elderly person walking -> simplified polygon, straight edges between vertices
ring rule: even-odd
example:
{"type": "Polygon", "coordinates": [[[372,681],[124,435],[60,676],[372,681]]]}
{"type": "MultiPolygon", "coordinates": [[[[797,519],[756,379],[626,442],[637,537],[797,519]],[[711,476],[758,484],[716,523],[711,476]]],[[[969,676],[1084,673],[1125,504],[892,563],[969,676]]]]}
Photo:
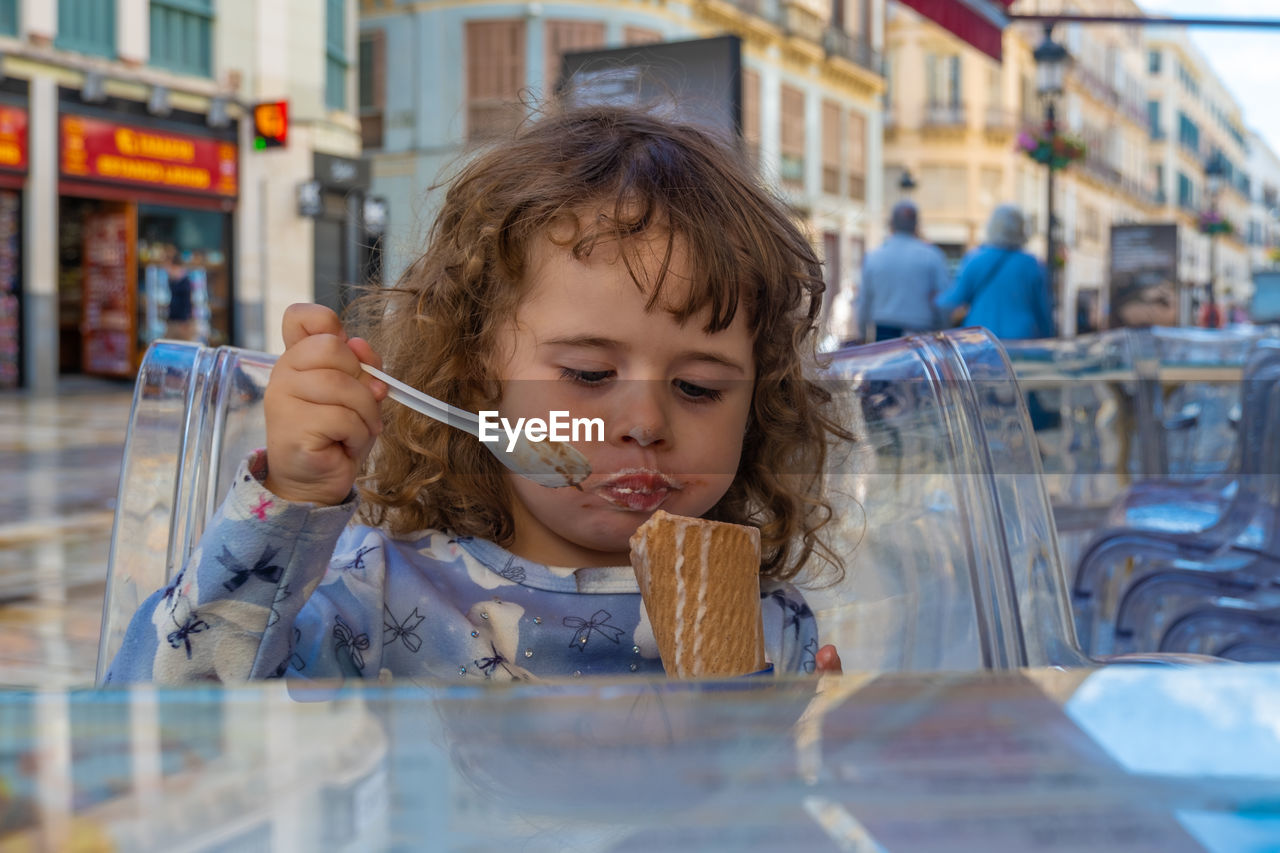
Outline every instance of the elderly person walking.
{"type": "Polygon", "coordinates": [[[963,325],[984,327],[1001,339],[1051,338],[1055,333],[1047,278],[1040,262],[1022,248],[1027,240],[1024,217],[1017,205],[1005,204],[996,208],[988,223],[987,242],[967,255],[952,287],[938,297],[935,304],[941,309],[948,312],[968,305],[963,325]]]}
{"type": "Polygon", "coordinates": [[[890,222],[891,235],[881,247],[868,255],[864,264],[861,287],[858,296],[858,322],[869,340],[883,340],[940,328],[941,319],[934,305],[935,298],[946,288],[950,278],[945,257],[940,249],[917,238],[919,213],[913,203],[904,200],[893,207],[890,222]]]}

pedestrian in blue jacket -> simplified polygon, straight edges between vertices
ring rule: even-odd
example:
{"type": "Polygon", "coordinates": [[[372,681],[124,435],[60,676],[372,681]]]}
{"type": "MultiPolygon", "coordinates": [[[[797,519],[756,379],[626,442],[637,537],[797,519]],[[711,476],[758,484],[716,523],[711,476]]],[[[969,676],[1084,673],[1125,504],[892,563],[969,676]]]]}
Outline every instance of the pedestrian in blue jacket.
{"type": "Polygon", "coordinates": [[[1005,204],[996,208],[988,223],[987,242],[967,255],[953,285],[935,299],[937,306],[945,312],[968,306],[962,325],[985,327],[1000,339],[1025,339],[1053,337],[1055,333],[1052,315],[1052,299],[1043,265],[1023,248],[1027,238],[1023,213],[1015,204],[1005,204]]]}

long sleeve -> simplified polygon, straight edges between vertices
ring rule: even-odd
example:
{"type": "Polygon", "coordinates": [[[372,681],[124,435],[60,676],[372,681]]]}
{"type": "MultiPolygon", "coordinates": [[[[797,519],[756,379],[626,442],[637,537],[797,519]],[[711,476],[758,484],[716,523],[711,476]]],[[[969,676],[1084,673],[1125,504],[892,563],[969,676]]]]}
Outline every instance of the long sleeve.
{"type": "Polygon", "coordinates": [[[819,647],[818,629],[815,616],[798,590],[786,583],[767,583],[762,586],[761,609],[767,649],[777,673],[814,673],[816,665],[816,653],[819,647]]]}
{"type": "Polygon", "coordinates": [[[936,307],[944,312],[948,312],[963,305],[970,304],[973,298],[974,279],[972,271],[974,255],[970,254],[964,261],[953,284],[934,299],[936,307]]]}
{"type": "Polygon", "coordinates": [[[232,488],[209,525],[188,562],[167,587],[150,596],[134,616],[107,675],[107,682],[148,681],[175,683],[203,680],[236,681],[280,675],[295,652],[297,616],[326,573],[336,542],[356,509],[354,499],[333,508],[289,503],[269,493],[258,479],[265,478],[265,452],[258,452],[242,465],[232,488]]]}
{"type": "MultiPolygon", "coordinates": [[[[200,680],[231,682],[284,676],[303,680],[394,677],[445,683],[472,680],[662,673],[662,666],[631,567],[586,568],[570,575],[522,559],[491,542],[434,530],[394,539],[381,529],[349,524],[355,501],[335,507],[288,503],[264,490],[265,454],[256,454],[241,471],[190,560],[169,586],[149,597],[130,622],[123,645],[108,670],[107,682],[179,683],[200,680]]],[[[818,625],[798,591],[784,584],[768,584],[762,590],[766,649],[778,672],[813,672],[818,625]]]]}

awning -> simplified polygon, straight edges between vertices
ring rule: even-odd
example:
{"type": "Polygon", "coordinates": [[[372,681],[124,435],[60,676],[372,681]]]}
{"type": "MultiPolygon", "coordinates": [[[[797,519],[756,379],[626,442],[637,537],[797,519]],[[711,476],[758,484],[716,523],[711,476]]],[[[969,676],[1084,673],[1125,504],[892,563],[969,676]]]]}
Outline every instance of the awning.
{"type": "Polygon", "coordinates": [[[1007,13],[1014,0],[898,0],[903,4],[938,24],[967,43],[998,61],[1002,58],[1002,29],[1009,24],[1007,13]]]}

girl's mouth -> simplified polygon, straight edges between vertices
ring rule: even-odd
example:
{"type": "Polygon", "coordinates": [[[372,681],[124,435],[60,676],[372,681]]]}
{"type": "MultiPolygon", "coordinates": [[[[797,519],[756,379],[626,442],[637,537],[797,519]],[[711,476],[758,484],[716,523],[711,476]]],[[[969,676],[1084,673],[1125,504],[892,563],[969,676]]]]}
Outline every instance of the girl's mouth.
{"type": "Polygon", "coordinates": [[[653,512],[673,493],[683,488],[679,483],[661,472],[650,469],[623,469],[594,487],[593,491],[604,500],[617,507],[636,512],[653,512]]]}

